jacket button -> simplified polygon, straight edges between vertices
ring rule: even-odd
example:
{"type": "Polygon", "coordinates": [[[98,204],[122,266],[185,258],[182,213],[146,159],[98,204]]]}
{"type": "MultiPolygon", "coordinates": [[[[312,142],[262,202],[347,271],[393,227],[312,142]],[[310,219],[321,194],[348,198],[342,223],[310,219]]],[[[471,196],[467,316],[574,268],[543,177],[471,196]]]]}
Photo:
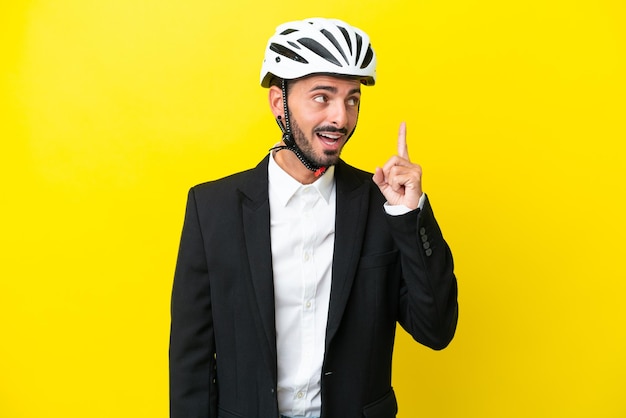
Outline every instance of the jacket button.
{"type": "Polygon", "coordinates": [[[432,255],[432,249],[428,248],[425,252],[426,256],[428,256],[428,257],[432,255]]]}

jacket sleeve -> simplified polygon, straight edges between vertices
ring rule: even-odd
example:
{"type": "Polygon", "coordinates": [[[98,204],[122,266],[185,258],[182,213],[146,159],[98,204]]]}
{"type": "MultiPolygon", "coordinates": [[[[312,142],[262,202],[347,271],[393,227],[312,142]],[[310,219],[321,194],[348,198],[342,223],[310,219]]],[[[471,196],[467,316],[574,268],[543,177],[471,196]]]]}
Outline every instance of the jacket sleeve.
{"type": "Polygon", "coordinates": [[[438,350],[445,348],[453,338],[458,319],[457,284],[455,275],[452,254],[435,219],[428,199],[427,198],[424,207],[400,216],[387,216],[393,237],[400,251],[402,278],[400,291],[398,320],[404,329],[412,335],[415,340],[433,349],[438,350]]]}
{"type": "Polygon", "coordinates": [[[217,400],[215,345],[211,307],[211,295],[204,243],[199,221],[194,189],[189,192],[185,217],[174,279],[171,301],[171,324],[169,358],[170,388],[170,418],[216,418],[217,400]]]}

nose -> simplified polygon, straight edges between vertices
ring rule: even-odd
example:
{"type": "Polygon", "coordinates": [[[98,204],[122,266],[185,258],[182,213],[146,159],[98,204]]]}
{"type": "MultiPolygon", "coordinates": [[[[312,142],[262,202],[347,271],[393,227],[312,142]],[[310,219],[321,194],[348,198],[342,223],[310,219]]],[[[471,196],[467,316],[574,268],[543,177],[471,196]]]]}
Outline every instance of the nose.
{"type": "Polygon", "coordinates": [[[339,128],[347,127],[348,121],[348,110],[345,103],[337,101],[332,104],[331,109],[330,120],[332,124],[339,128]]]}

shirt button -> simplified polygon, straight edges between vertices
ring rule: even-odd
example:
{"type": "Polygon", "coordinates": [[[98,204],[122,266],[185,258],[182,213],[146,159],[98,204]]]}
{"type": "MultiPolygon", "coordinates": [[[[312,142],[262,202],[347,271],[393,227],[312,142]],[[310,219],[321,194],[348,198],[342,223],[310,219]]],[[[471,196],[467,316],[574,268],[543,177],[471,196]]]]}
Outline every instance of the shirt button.
{"type": "Polygon", "coordinates": [[[305,253],[304,255],[304,259],[305,261],[309,261],[310,257],[309,253],[305,253]]]}
{"type": "Polygon", "coordinates": [[[305,305],[307,307],[305,308],[310,308],[312,304],[311,305],[311,301],[307,301],[305,305]]]}
{"type": "Polygon", "coordinates": [[[296,395],[298,399],[302,399],[304,396],[303,392],[298,392],[297,395],[296,395]]]}

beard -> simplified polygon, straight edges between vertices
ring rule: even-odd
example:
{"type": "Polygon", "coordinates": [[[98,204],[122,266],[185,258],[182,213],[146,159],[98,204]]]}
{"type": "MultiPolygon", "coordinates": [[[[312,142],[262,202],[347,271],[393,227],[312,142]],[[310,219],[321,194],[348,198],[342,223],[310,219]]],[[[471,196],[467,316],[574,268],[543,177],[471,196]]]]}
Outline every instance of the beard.
{"type": "MultiPolygon", "coordinates": [[[[341,151],[345,145],[345,143],[337,150],[323,150],[321,155],[315,152],[313,145],[313,138],[308,138],[300,128],[296,121],[292,118],[290,113],[291,130],[294,139],[303,156],[311,162],[318,166],[329,166],[337,164],[340,158],[341,151]]],[[[347,130],[344,128],[337,128],[330,126],[321,126],[315,128],[312,133],[314,137],[318,131],[337,132],[347,135],[347,130]]]]}

